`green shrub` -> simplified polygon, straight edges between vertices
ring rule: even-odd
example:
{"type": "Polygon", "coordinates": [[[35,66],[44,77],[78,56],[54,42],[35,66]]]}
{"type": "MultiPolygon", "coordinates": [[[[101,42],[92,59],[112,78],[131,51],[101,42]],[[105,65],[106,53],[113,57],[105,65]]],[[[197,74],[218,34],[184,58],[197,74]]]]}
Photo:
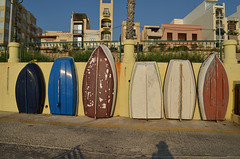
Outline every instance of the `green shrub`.
{"type": "Polygon", "coordinates": [[[21,62],[29,62],[35,60],[33,61],[40,62],[51,62],[54,60],[48,56],[44,55],[37,51],[33,52],[24,52],[22,53],[20,59],[21,57],[21,62]]]}
{"type": "Polygon", "coordinates": [[[92,50],[88,50],[84,51],[76,51],[72,52],[72,57],[74,58],[75,62],[87,62],[90,57],[92,53],[92,50]]]}
{"type": "Polygon", "coordinates": [[[168,62],[172,59],[187,59],[191,61],[192,62],[203,62],[204,60],[204,55],[199,52],[191,52],[185,51],[177,52],[165,52],[153,51],[155,52],[146,53],[140,52],[139,55],[139,61],[149,61],[164,62],[168,62]]]}
{"type": "Polygon", "coordinates": [[[7,62],[7,57],[6,56],[7,54],[2,52],[1,54],[0,52],[0,62],[7,62]]]}

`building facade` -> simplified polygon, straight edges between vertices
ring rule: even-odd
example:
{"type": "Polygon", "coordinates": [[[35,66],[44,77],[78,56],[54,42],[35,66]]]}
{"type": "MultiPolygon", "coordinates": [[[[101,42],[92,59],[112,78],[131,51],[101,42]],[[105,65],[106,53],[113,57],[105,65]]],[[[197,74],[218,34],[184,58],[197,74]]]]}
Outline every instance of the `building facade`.
{"type": "Polygon", "coordinates": [[[162,29],[162,35],[161,40],[169,40],[167,41],[176,40],[185,40],[183,41],[189,40],[191,41],[202,40],[202,26],[200,25],[193,25],[175,24],[162,24],[161,31],[162,29]]]}
{"type": "Polygon", "coordinates": [[[228,39],[232,39],[235,40],[240,41],[240,29],[239,31],[240,25],[239,21],[240,19],[240,5],[238,6],[237,7],[237,12],[236,12],[228,17],[227,19],[228,27],[228,32],[227,30],[228,35],[228,39]]]}
{"type": "MultiPolygon", "coordinates": [[[[134,22],[134,40],[137,42],[135,43],[139,42],[139,44],[141,39],[140,26],[140,22],[134,22]]],[[[124,40],[126,40],[126,27],[127,29],[126,24],[128,22],[124,21],[122,23],[122,28],[120,40],[123,44],[124,40]]]]}
{"type": "MultiPolygon", "coordinates": [[[[38,34],[39,36],[42,32],[42,29],[38,27],[37,28],[36,21],[37,21],[35,17],[32,13],[27,10],[20,4],[17,9],[17,32],[18,42],[33,42],[38,41],[38,34]]],[[[11,5],[10,1],[12,0],[0,0],[0,43],[8,43],[9,39],[9,30],[10,30],[9,26],[10,22],[10,11],[11,5]]],[[[15,23],[14,22],[14,15],[13,13],[12,24],[12,29],[11,27],[12,32],[11,33],[11,38],[13,35],[13,27],[15,23]]],[[[13,8],[13,12],[14,14],[14,10],[13,8]]]]}
{"type": "Polygon", "coordinates": [[[191,12],[183,19],[175,19],[170,23],[173,24],[180,24],[197,25],[201,25],[202,27],[202,39],[205,40],[217,40],[221,42],[227,39],[226,33],[227,27],[227,19],[225,16],[225,3],[219,4],[217,4],[218,0],[205,0],[191,12]]]}
{"type": "Polygon", "coordinates": [[[56,31],[46,31],[46,33],[38,37],[41,39],[41,42],[73,42],[94,41],[100,41],[100,31],[98,30],[91,30],[91,27],[90,22],[86,14],[84,13],[72,13],[71,17],[70,32],[56,31]]]}
{"type": "Polygon", "coordinates": [[[100,32],[101,40],[106,41],[112,41],[113,33],[113,0],[100,0],[100,24],[99,22],[100,28],[100,32]]]}

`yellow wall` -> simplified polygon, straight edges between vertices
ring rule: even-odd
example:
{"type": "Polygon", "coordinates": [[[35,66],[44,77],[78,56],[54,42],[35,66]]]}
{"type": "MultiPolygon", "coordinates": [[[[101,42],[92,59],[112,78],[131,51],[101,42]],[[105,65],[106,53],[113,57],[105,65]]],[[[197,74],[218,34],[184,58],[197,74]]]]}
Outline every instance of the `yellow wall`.
{"type": "MultiPolygon", "coordinates": [[[[0,111],[19,112],[16,104],[15,95],[15,86],[18,75],[22,68],[28,63],[0,63],[0,72],[1,76],[0,81],[0,111]]],[[[118,89],[116,105],[114,116],[129,117],[128,96],[129,86],[129,81],[131,77],[133,65],[135,63],[116,63],[118,75],[118,89]]],[[[228,76],[229,76],[230,92],[229,104],[226,117],[227,120],[231,120],[232,114],[234,107],[234,83],[240,83],[240,74],[239,72],[240,68],[240,64],[226,64],[226,68],[228,76]]],[[[78,76],[79,90],[79,98],[78,111],[77,115],[84,116],[83,104],[82,103],[82,83],[84,71],[86,64],[85,62],[77,62],[75,63],[78,76]]],[[[47,108],[48,102],[48,81],[51,69],[53,63],[37,63],[41,68],[44,74],[46,85],[46,95],[45,106],[42,114],[50,114],[49,105],[47,108]]],[[[161,79],[163,84],[166,68],[167,70],[167,63],[158,63],[161,79]]],[[[193,66],[196,79],[197,81],[198,74],[201,64],[199,63],[193,63],[193,66]]],[[[200,120],[200,115],[199,111],[198,102],[196,102],[196,107],[195,112],[194,119],[200,120]]]]}

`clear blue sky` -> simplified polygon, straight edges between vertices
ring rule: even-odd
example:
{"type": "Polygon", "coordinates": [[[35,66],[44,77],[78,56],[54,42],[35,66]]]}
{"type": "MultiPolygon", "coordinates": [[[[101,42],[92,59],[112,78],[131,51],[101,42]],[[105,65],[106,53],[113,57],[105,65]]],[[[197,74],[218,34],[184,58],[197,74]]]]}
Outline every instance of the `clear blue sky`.
{"type": "MultiPolygon", "coordinates": [[[[99,10],[100,0],[23,0],[23,6],[32,13],[37,19],[37,25],[43,29],[43,32],[48,31],[61,31],[70,32],[70,27],[71,13],[74,12],[82,13],[86,13],[90,21],[91,25],[91,29],[99,29],[99,10]]],[[[136,6],[135,21],[141,23],[141,28],[145,25],[154,25],[161,26],[162,23],[169,23],[175,18],[183,18],[189,13],[197,6],[203,2],[204,0],[144,0],[136,0],[136,6]]],[[[121,25],[122,21],[126,20],[127,14],[127,0],[114,0],[114,4],[113,35],[113,40],[119,40],[120,35],[121,31],[121,25]]],[[[240,4],[240,0],[219,0],[218,3],[220,4],[225,3],[226,7],[226,17],[236,12],[236,7],[240,4]]]]}

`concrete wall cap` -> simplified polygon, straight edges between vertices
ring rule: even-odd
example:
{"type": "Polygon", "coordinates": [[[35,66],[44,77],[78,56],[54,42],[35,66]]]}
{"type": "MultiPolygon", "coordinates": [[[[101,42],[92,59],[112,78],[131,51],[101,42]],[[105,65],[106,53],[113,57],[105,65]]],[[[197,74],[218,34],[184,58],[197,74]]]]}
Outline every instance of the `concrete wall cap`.
{"type": "Polygon", "coordinates": [[[11,42],[7,45],[10,47],[20,47],[20,43],[15,42],[11,42]]]}
{"type": "Polygon", "coordinates": [[[235,40],[226,40],[223,42],[223,46],[230,45],[237,45],[237,41],[235,40]]]}
{"type": "Polygon", "coordinates": [[[135,45],[135,40],[124,40],[124,45],[135,45]]]}

